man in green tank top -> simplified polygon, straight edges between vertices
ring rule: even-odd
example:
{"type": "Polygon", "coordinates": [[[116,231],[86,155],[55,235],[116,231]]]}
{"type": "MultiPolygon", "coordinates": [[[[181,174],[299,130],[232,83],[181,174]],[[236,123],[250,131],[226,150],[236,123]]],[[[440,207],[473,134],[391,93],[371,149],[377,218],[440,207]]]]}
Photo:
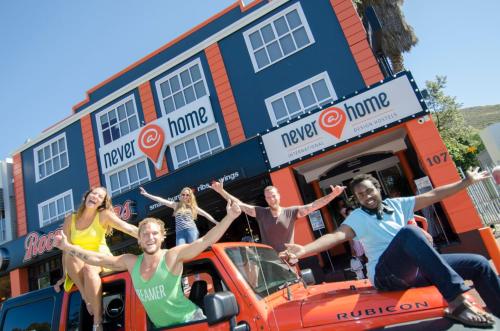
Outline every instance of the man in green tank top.
{"type": "Polygon", "coordinates": [[[216,243],[229,227],[233,220],[237,218],[241,212],[239,205],[229,200],[227,206],[227,215],[213,228],[204,236],[189,244],[179,245],[167,250],[160,247],[165,239],[166,233],[163,222],[154,218],[146,218],[139,223],[138,230],[139,235],[138,243],[143,251],[142,255],[125,254],[117,256],[111,256],[85,250],[80,247],[70,244],[62,232],[54,238],[54,246],[78,258],[91,265],[100,266],[118,271],[127,270],[131,275],[134,287],[150,319],[156,327],[164,327],[205,318],[201,309],[184,296],[180,283],[183,269],[183,263],[197,256],[212,244],[216,243]]]}

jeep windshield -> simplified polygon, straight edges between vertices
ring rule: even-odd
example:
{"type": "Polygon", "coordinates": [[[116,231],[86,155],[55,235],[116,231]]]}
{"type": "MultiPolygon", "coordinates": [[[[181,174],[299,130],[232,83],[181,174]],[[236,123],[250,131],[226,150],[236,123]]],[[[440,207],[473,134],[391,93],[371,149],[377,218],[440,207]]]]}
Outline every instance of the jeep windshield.
{"type": "Polygon", "coordinates": [[[277,252],[272,249],[263,247],[247,247],[240,247],[226,248],[226,252],[239,271],[246,281],[257,295],[262,298],[279,290],[286,287],[287,283],[290,284],[300,281],[295,272],[291,271],[289,267],[279,258],[277,252]]]}

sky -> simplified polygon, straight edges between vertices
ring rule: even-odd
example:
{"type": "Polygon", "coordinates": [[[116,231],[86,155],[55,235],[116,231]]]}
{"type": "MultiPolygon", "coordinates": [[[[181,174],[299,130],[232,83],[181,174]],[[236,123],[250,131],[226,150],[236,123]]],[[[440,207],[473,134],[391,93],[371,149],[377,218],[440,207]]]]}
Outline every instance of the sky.
{"type": "MultiPolygon", "coordinates": [[[[232,4],[237,0],[142,0],[0,0],[0,160],[7,158],[30,138],[36,138],[42,131],[70,115],[74,105],[85,99],[86,91],[232,4]]],[[[453,96],[465,106],[500,104],[499,82],[500,70],[498,63],[500,52],[500,25],[496,16],[500,11],[500,0],[485,0],[472,3],[450,0],[405,0],[404,11],[407,21],[414,29],[420,41],[405,57],[405,65],[413,74],[422,89],[425,85],[425,81],[434,79],[436,75],[448,76],[447,94],[453,96]]]]}

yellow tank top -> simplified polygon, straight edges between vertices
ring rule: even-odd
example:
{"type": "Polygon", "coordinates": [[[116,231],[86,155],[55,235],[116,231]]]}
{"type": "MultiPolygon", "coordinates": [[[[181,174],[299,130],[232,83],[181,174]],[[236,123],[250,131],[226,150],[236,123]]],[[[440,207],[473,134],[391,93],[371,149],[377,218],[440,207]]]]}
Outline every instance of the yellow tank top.
{"type": "Polygon", "coordinates": [[[76,215],[72,214],[70,238],[72,243],[81,247],[87,250],[103,253],[111,253],[106,243],[105,235],[107,230],[101,226],[99,216],[99,212],[97,212],[91,224],[86,228],[82,230],[78,230],[76,227],[76,215]]]}

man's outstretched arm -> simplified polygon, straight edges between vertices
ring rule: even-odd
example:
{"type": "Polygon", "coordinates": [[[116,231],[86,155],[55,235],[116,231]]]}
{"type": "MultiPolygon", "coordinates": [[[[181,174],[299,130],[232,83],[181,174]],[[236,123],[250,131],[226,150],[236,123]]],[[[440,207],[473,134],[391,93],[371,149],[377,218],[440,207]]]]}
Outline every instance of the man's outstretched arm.
{"type": "Polygon", "coordinates": [[[90,265],[99,266],[117,271],[128,270],[130,265],[134,265],[132,259],[136,258],[134,255],[128,254],[117,256],[108,255],[83,249],[79,246],[68,243],[65,233],[62,232],[54,237],[53,245],[68,254],[78,258],[90,265]]]}
{"type": "Polygon", "coordinates": [[[332,192],[316,200],[309,204],[298,207],[299,209],[297,217],[304,217],[316,210],[321,208],[327,204],[342,193],[344,191],[345,187],[346,186],[338,186],[338,185],[334,187],[330,185],[332,192]]]}
{"type": "Polygon", "coordinates": [[[211,188],[218,193],[227,201],[231,200],[236,202],[240,207],[243,212],[252,217],[256,217],[256,215],[255,206],[248,204],[242,202],[242,201],[230,194],[224,189],[222,181],[215,181],[211,183],[211,188]]]}
{"type": "Polygon", "coordinates": [[[417,211],[442,200],[457,193],[462,190],[475,183],[485,179],[491,177],[486,170],[479,173],[479,167],[474,169],[469,169],[466,173],[466,177],[460,181],[454,183],[441,186],[430,191],[416,196],[415,201],[414,211],[417,211]]]}

